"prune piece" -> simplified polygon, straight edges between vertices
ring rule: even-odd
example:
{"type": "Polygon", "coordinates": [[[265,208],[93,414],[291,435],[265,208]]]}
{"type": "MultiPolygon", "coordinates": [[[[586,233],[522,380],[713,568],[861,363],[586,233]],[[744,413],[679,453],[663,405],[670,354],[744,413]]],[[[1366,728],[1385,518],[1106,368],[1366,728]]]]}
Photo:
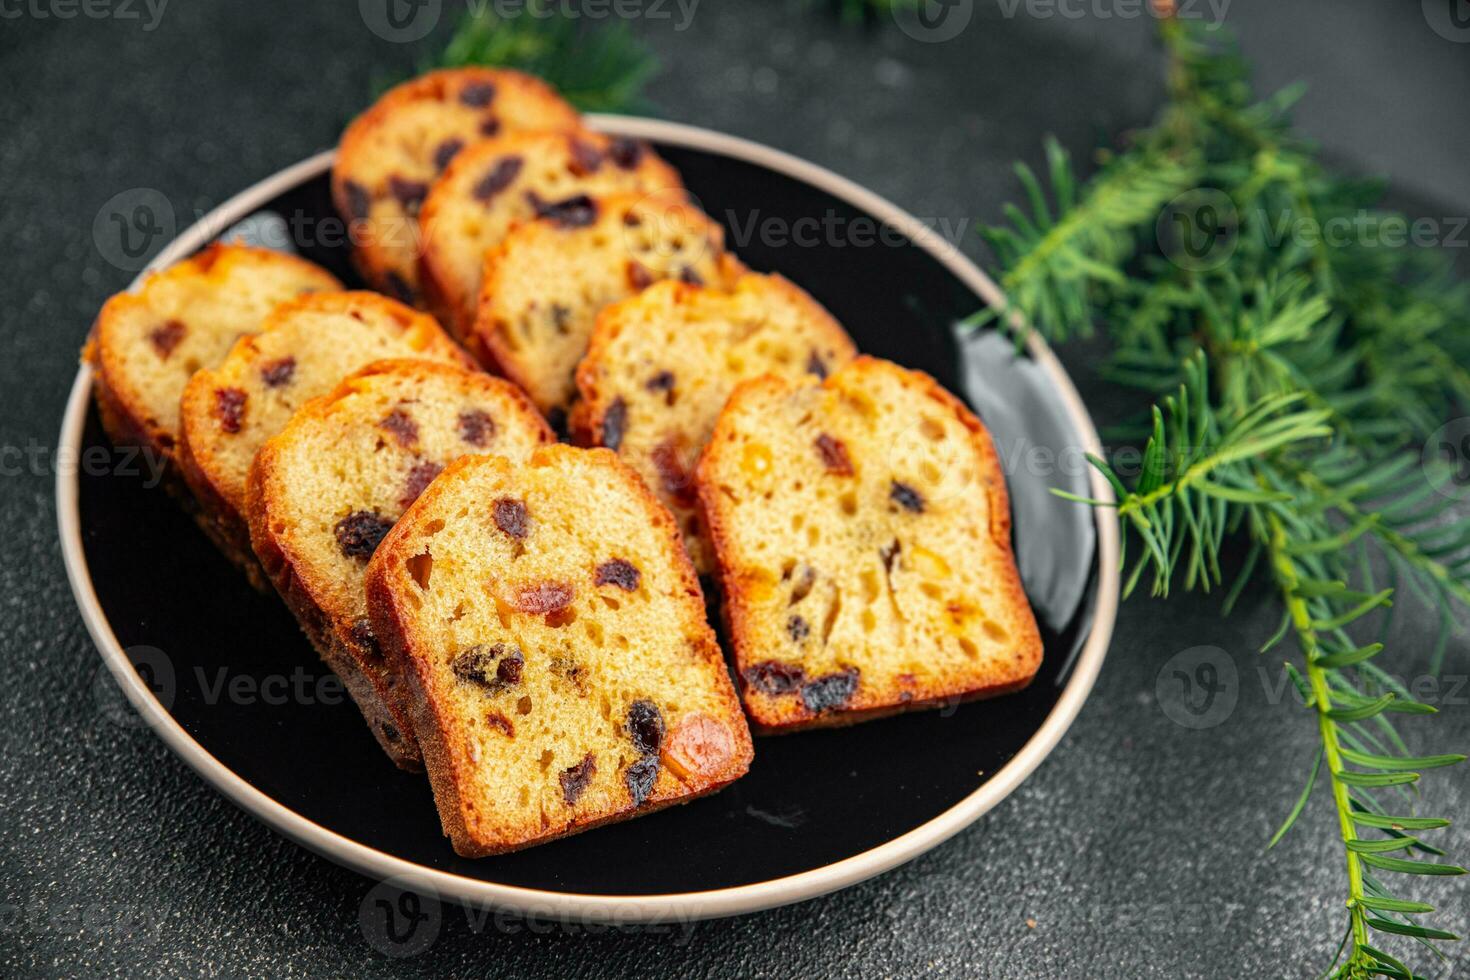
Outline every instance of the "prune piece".
{"type": "Polygon", "coordinates": [[[498,730],[508,737],[514,738],[515,731],[513,722],[503,714],[496,712],[490,712],[486,715],[485,720],[487,727],[498,730]]]}
{"type": "Polygon", "coordinates": [[[684,266],[681,270],[679,276],[680,281],[690,285],[701,286],[704,284],[702,277],[690,266],[684,266]]]}
{"type": "Polygon", "coordinates": [[[551,614],[563,609],[570,604],[574,596],[574,589],[565,583],[553,582],[544,582],[518,590],[515,600],[515,607],[520,611],[533,614],[551,614]]]}
{"type": "Polygon", "coordinates": [[[408,473],[405,483],[404,494],[399,500],[400,507],[408,508],[418,497],[443,470],[442,465],[432,461],[421,461],[413,466],[408,473]]]}
{"type": "Polygon", "coordinates": [[[375,512],[357,511],[336,522],[334,530],[339,549],[344,556],[365,562],[371,557],[382,540],[392,528],[394,522],[383,517],[375,512]]]}
{"type": "Polygon", "coordinates": [[[381,650],[370,621],[367,617],[359,617],[354,621],[349,629],[349,636],[354,644],[374,658],[381,658],[381,650]]]}
{"type": "Polygon", "coordinates": [[[686,505],[692,506],[696,495],[691,476],[685,467],[679,453],[678,448],[672,441],[665,441],[654,448],[650,454],[651,461],[659,472],[661,483],[666,492],[675,499],[686,505]]]}
{"type": "Polygon", "coordinates": [[[654,278],[651,272],[638,262],[630,260],[627,264],[626,271],[627,282],[630,288],[635,291],[641,291],[653,283],[654,278]]]}
{"type": "Polygon", "coordinates": [[[562,789],[564,801],[567,806],[574,806],[589,784],[596,772],[595,754],[589,752],[575,765],[563,771],[558,777],[562,789]]]}
{"type": "Polygon", "coordinates": [[[389,178],[389,192],[409,214],[416,214],[428,192],[428,186],[425,182],[413,180],[394,175],[389,178]]]}
{"type": "Polygon", "coordinates": [[[488,81],[472,82],[462,88],[459,95],[460,102],[470,107],[481,108],[489,105],[494,99],[496,92],[495,84],[488,81]]]}
{"type": "Polygon", "coordinates": [[[602,153],[597,147],[583,140],[573,138],[570,147],[572,172],[580,176],[585,176],[596,172],[600,167],[603,161],[602,153]]]}
{"type": "Polygon", "coordinates": [[[493,505],[493,518],[496,525],[501,531],[518,540],[524,539],[530,532],[530,521],[526,507],[522,501],[507,497],[497,498],[493,505]]]}
{"type": "Polygon", "coordinates": [[[810,626],[804,617],[794,614],[788,620],[786,626],[787,632],[793,642],[799,643],[810,634],[810,626]]]}
{"type": "Polygon", "coordinates": [[[418,441],[418,427],[412,416],[400,408],[395,408],[378,423],[379,427],[392,434],[401,446],[410,447],[418,441]]]}
{"type": "Polygon", "coordinates": [[[148,336],[152,345],[162,359],[167,359],[184,337],[187,331],[186,324],[176,319],[170,319],[152,331],[148,336]]]}
{"type": "Polygon", "coordinates": [[[449,138],[439,144],[433,154],[433,160],[436,170],[443,171],[464,146],[463,140],[455,138],[449,138]]]}
{"type": "Polygon", "coordinates": [[[389,271],[386,275],[387,284],[390,294],[401,302],[411,304],[415,302],[415,290],[401,274],[395,271],[389,271]]]}
{"type": "Polygon", "coordinates": [[[627,138],[617,138],[612,141],[608,148],[608,155],[616,165],[623,169],[631,170],[636,167],[643,153],[643,147],[641,143],[627,138]]]}
{"type": "Polygon", "coordinates": [[[523,159],[517,155],[500,159],[472,188],[472,195],[480,202],[487,203],[496,195],[506,189],[518,176],[523,166],[523,159]]]}
{"type": "Polygon", "coordinates": [[[604,412],[601,429],[601,439],[602,445],[615,451],[620,447],[625,432],[627,411],[626,402],[618,395],[604,412]]]}
{"type": "Polygon", "coordinates": [[[598,565],[595,574],[595,582],[596,586],[612,585],[629,592],[636,591],[642,578],[638,568],[631,563],[621,558],[614,558],[598,565]]]}
{"type": "Polygon", "coordinates": [[[673,372],[664,369],[652,376],[645,384],[645,389],[651,392],[672,390],[675,384],[675,376],[673,372]]]}
{"type": "Polygon", "coordinates": [[[800,689],[800,696],[805,707],[814,714],[840,708],[848,703],[858,686],[859,671],[855,668],[848,669],[816,678],[803,684],[800,689]]]}
{"type": "Polygon", "coordinates": [[[889,495],[890,499],[912,513],[922,513],[925,508],[925,501],[921,494],[911,486],[898,481],[892,481],[889,495]]]}
{"type": "Polygon", "coordinates": [[[828,376],[828,368],[824,361],[816,351],[811,351],[806,367],[807,372],[815,375],[820,379],[825,380],[828,376]]]}
{"type": "Polygon", "coordinates": [[[595,222],[597,215],[597,207],[595,202],[585,194],[576,195],[559,201],[547,202],[534,192],[527,192],[527,198],[540,218],[546,218],[564,228],[577,228],[589,226],[595,222]]]}
{"type": "Polygon", "coordinates": [[[487,413],[481,410],[468,410],[458,414],[458,431],[462,440],[474,446],[483,447],[496,434],[496,427],[493,418],[487,413]]]}
{"type": "Polygon", "coordinates": [[[523,653],[517,646],[500,643],[496,643],[487,648],[482,646],[473,646],[457,654],[451,662],[451,670],[457,679],[478,685],[494,693],[520,684],[524,663],[523,653]]]}
{"type": "Polygon", "coordinates": [[[344,187],[349,221],[358,221],[367,219],[371,206],[371,196],[368,190],[359,183],[350,180],[345,182],[344,187]]]}
{"type": "Polygon", "coordinates": [[[220,388],[215,391],[214,413],[219,421],[221,429],[227,433],[238,433],[241,429],[248,394],[240,388],[220,388]]]}
{"type": "Polygon", "coordinates": [[[659,708],[649,700],[640,699],[632,702],[627,712],[626,727],[634,745],[640,754],[645,755],[659,752],[665,732],[665,724],[659,708]]]}
{"type": "Polygon", "coordinates": [[[271,361],[261,366],[260,373],[263,381],[267,387],[276,388],[283,386],[291,381],[296,367],[295,358],[289,356],[271,361]]]}
{"type": "Polygon", "coordinates": [[[656,784],[660,765],[658,754],[644,756],[628,766],[625,772],[625,781],[634,807],[641,806],[653,790],[656,784]]]}
{"type": "Polygon", "coordinates": [[[800,686],[805,676],[804,671],[800,665],[776,661],[765,661],[753,665],[744,671],[744,677],[747,683],[764,693],[774,695],[790,693],[800,686]]]}
{"type": "Polygon", "coordinates": [[[840,476],[851,476],[854,472],[846,446],[842,441],[824,432],[816,438],[814,444],[824,466],[830,473],[840,476]]]}

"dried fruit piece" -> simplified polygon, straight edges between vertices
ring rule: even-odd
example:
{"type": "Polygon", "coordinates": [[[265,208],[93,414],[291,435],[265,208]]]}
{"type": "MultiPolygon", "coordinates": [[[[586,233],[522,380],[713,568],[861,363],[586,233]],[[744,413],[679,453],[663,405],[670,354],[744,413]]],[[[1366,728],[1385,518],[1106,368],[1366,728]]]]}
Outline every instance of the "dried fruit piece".
{"type": "Polygon", "coordinates": [[[645,267],[636,261],[629,260],[626,269],[626,277],[630,288],[635,291],[641,291],[651,285],[654,280],[653,274],[645,267]]]}
{"type": "Polygon", "coordinates": [[[601,151],[594,145],[584,140],[573,138],[570,144],[570,170],[579,176],[587,176],[597,171],[601,166],[603,159],[601,151]]]}
{"type": "Polygon", "coordinates": [[[182,340],[187,331],[185,324],[177,319],[170,319],[149,333],[149,340],[161,358],[167,359],[172,352],[182,340]]]}
{"type": "Polygon", "coordinates": [[[842,671],[822,676],[807,682],[801,686],[800,693],[804,706],[814,714],[843,707],[851,698],[858,686],[859,672],[855,667],[842,671]]]}
{"type": "Polygon", "coordinates": [[[889,497],[906,510],[915,513],[922,513],[925,508],[925,501],[921,494],[911,486],[895,480],[891,482],[889,497]]]}
{"type": "Polygon", "coordinates": [[[631,170],[636,167],[643,153],[643,145],[635,140],[624,138],[617,138],[612,141],[608,148],[608,155],[616,165],[623,169],[631,170]]]}
{"type": "Polygon", "coordinates": [[[494,99],[496,92],[494,82],[482,81],[465,85],[461,90],[459,97],[460,101],[465,105],[476,108],[482,108],[489,105],[494,99]]]}
{"type": "Polygon", "coordinates": [[[548,202],[539,197],[534,191],[528,191],[527,198],[539,217],[547,219],[564,228],[577,228],[590,226],[596,221],[597,209],[595,202],[585,194],[580,194],[558,201],[548,202]]]}
{"type": "Polygon", "coordinates": [[[509,738],[514,738],[515,730],[513,722],[502,713],[493,711],[486,714],[485,721],[487,727],[501,732],[509,738]]]}
{"type": "Polygon", "coordinates": [[[248,394],[242,389],[230,387],[217,389],[215,393],[214,413],[220,424],[221,429],[228,433],[238,433],[241,429],[248,394]]]}
{"type": "Polygon", "coordinates": [[[656,784],[660,765],[659,757],[656,753],[642,757],[629,765],[626,770],[624,776],[633,807],[641,806],[652,792],[656,784]]]}
{"type": "Polygon", "coordinates": [[[371,196],[368,190],[356,181],[347,180],[344,185],[348,209],[348,218],[352,221],[359,221],[367,218],[371,208],[371,196]]]}
{"type": "Polygon", "coordinates": [[[814,443],[818,454],[828,472],[840,476],[851,476],[854,472],[846,445],[840,440],[824,432],[819,434],[814,443]]]}
{"type": "Polygon", "coordinates": [[[563,793],[564,802],[568,806],[574,806],[589,784],[596,772],[595,754],[589,752],[575,765],[563,771],[558,777],[563,793]]]}
{"type": "Polygon", "coordinates": [[[333,530],[340,550],[344,556],[366,562],[395,523],[374,512],[356,511],[338,521],[333,530]]]}
{"type": "Polygon", "coordinates": [[[622,397],[618,395],[609,405],[603,414],[601,440],[603,446],[616,451],[621,445],[625,430],[626,422],[627,406],[622,397]]]}
{"type": "Polygon", "coordinates": [[[486,411],[475,409],[461,412],[458,417],[458,433],[464,441],[474,446],[483,447],[495,435],[496,429],[493,418],[486,411]]]}
{"type": "Polygon", "coordinates": [[[596,586],[612,585],[629,592],[637,591],[642,576],[638,568],[631,563],[621,558],[614,558],[598,565],[595,574],[595,582],[596,586]]]}
{"type": "Polygon", "coordinates": [[[824,380],[828,377],[829,371],[825,362],[815,350],[810,353],[806,368],[808,372],[816,376],[820,379],[824,380]]]}
{"type": "Polygon", "coordinates": [[[517,646],[499,643],[487,647],[476,645],[458,653],[451,662],[451,670],[457,679],[478,685],[493,693],[521,684],[525,656],[517,646]]]}
{"type": "Polygon", "coordinates": [[[635,748],[643,755],[659,752],[665,732],[665,726],[661,711],[654,702],[644,699],[632,701],[627,713],[626,726],[635,748]]]}
{"type": "Polygon", "coordinates": [[[516,608],[523,612],[534,614],[547,614],[557,612],[570,604],[574,596],[574,589],[568,584],[556,582],[544,582],[522,588],[516,594],[514,602],[516,608]]]}
{"type": "Polygon", "coordinates": [[[266,363],[261,366],[260,373],[263,381],[269,388],[277,388],[285,385],[291,381],[296,367],[295,357],[286,356],[266,363]]]}
{"type": "Polygon", "coordinates": [[[392,434],[401,446],[410,447],[418,441],[418,427],[412,416],[400,408],[395,408],[379,422],[379,427],[392,434]]]}
{"type": "Polygon", "coordinates": [[[745,681],[763,693],[771,695],[779,695],[789,693],[797,689],[804,679],[805,673],[800,665],[771,660],[755,663],[744,671],[745,681]]]}
{"type": "Polygon", "coordinates": [[[500,159],[472,189],[472,195],[480,202],[487,203],[495,196],[513,183],[523,167],[523,159],[517,155],[500,159]]]}
{"type": "Polygon", "coordinates": [[[355,645],[375,658],[381,658],[381,650],[369,619],[365,616],[355,619],[349,630],[350,639],[355,645]]]}
{"type": "Polygon", "coordinates": [[[788,620],[786,626],[787,631],[792,641],[798,643],[805,639],[810,633],[810,626],[802,615],[792,615],[788,620]]]}
{"type": "Polygon", "coordinates": [[[729,729],[716,719],[699,711],[685,716],[675,724],[665,740],[660,759],[678,779],[693,781],[720,773],[728,766],[735,752],[734,738],[729,729]]]}
{"type": "Polygon", "coordinates": [[[432,158],[436,169],[440,171],[444,170],[459,151],[463,148],[464,144],[462,140],[452,137],[443,141],[436,147],[432,158]]]}
{"type": "Polygon", "coordinates": [[[645,389],[651,392],[672,390],[675,384],[675,376],[673,372],[663,369],[651,377],[645,384],[645,389]]]}
{"type": "Polygon", "coordinates": [[[479,129],[480,134],[487,137],[492,137],[498,134],[502,128],[499,120],[493,117],[485,120],[480,124],[479,129]]]}
{"type": "Polygon", "coordinates": [[[693,477],[683,463],[679,449],[673,440],[667,440],[655,447],[650,453],[650,460],[658,472],[663,489],[673,498],[683,504],[692,507],[696,499],[693,477]]]}
{"type": "Polygon", "coordinates": [[[443,466],[433,461],[421,461],[413,466],[408,473],[405,483],[404,495],[399,499],[400,506],[407,509],[443,470],[443,466]]]}
{"type": "Polygon", "coordinates": [[[389,192],[409,214],[416,214],[428,193],[428,186],[425,182],[404,178],[396,174],[389,177],[389,192]]]}
{"type": "Polygon", "coordinates": [[[690,266],[685,265],[681,270],[679,276],[679,280],[687,284],[698,286],[702,286],[704,282],[701,276],[690,266]]]}
{"type": "Polygon", "coordinates": [[[523,502],[513,498],[503,497],[497,499],[493,505],[493,518],[496,525],[501,531],[518,540],[524,539],[530,532],[530,521],[527,510],[523,502]]]}

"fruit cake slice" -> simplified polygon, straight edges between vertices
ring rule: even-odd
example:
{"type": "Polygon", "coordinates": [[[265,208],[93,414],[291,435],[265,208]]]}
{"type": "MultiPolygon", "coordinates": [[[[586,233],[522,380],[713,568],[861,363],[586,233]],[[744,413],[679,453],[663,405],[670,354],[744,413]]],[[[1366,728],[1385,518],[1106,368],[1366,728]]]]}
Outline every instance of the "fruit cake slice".
{"type": "Polygon", "coordinates": [[[239,245],[215,244],[187,259],[147,277],[136,291],[115,294],[101,309],[83,353],[95,370],[94,388],[103,425],[115,444],[139,446],[163,461],[172,461],[180,434],[179,401],[186,384],[198,369],[217,365],[240,336],[257,331],[275,305],[306,293],[342,289],[335,277],[310,262],[290,254],[239,245]]]}
{"type": "Polygon", "coordinates": [[[496,456],[470,456],[451,465],[406,512],[378,549],[367,570],[367,598],[373,628],[389,656],[405,666],[417,733],[445,833],[461,856],[478,856],[515,850],[712,793],[745,773],[752,757],[751,739],[718,647],[707,622],[698,581],[681,547],[675,522],[630,470],[610,452],[558,445],[537,449],[523,465],[496,456]]]}
{"type": "Polygon", "coordinates": [[[675,192],[655,192],[567,202],[555,212],[522,225],[486,256],[475,329],[468,339],[472,352],[522,386],[545,414],[565,412],[575,392],[573,371],[585,351],[599,310],[632,295],[656,281],[671,278],[725,288],[744,270],[737,259],[723,251],[723,229],[675,192]]]}
{"type": "Polygon", "coordinates": [[[572,430],[580,442],[611,447],[640,474],[680,522],[695,569],[703,574],[713,570],[713,560],[699,525],[692,472],[727,399],[740,381],[768,373],[792,381],[810,374],[822,379],[857,353],[844,330],[814,298],[781,276],[746,274],[728,291],[671,281],[656,284],[636,296],[602,310],[576,377],[580,397],[572,416],[572,430]]]}
{"type": "Polygon", "coordinates": [[[522,392],[506,381],[460,367],[421,360],[388,360],[373,363],[298,410],[284,429],[261,447],[250,470],[246,501],[252,546],[266,572],[324,660],[344,682],[384,750],[402,769],[422,768],[400,673],[381,654],[367,617],[364,583],[367,562],[382,536],[446,465],[464,454],[491,453],[519,460],[556,437],[522,392]]]}
{"type": "Polygon", "coordinates": [[[180,471],[200,503],[200,524],[222,550],[245,570],[257,587],[267,588],[251,549],[245,515],[245,490],[249,468],[259,446],[283,429],[295,411],[308,400],[331,391],[343,378],[371,362],[389,358],[424,358],[471,368],[471,362],[430,316],[376,293],[353,291],[315,294],[281,305],[266,319],[259,334],[240,339],[217,367],[199,370],[186,386],[181,403],[180,471]]]}
{"type": "Polygon", "coordinates": [[[683,189],[676,171],[639,142],[584,133],[514,133],[473,144],[458,155],[431,189],[419,215],[423,246],[421,272],[424,292],[431,308],[452,332],[462,337],[473,324],[485,254],[514,227],[539,215],[561,213],[579,199],[628,192],[683,189]]]}
{"type": "Polygon", "coordinates": [[[392,88],[348,126],[341,139],[331,181],[334,204],[350,225],[356,263],[365,279],[376,288],[407,302],[417,302],[419,245],[417,215],[431,182],[461,149],[476,140],[506,132],[533,130],[570,131],[580,127],[579,115],[547,85],[531,76],[505,69],[461,68],[433,71],[392,88]]]}
{"type": "Polygon", "coordinates": [[[1008,503],[1001,466],[985,428],[966,407],[926,375],[863,355],[819,384],[794,385],[771,377],[744,383],[731,397],[697,470],[697,489],[717,556],[726,618],[746,710],[759,730],[774,731],[849,723],[884,714],[1010,692],[1026,686],[1039,668],[1042,648],[1036,621],[1022,589],[1011,549],[1008,503]]]}

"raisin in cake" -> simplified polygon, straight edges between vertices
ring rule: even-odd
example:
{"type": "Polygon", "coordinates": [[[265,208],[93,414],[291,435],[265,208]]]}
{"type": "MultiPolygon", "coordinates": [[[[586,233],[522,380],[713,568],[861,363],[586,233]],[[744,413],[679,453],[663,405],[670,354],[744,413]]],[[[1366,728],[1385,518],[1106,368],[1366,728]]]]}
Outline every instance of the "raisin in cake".
{"type": "Polygon", "coordinates": [[[505,132],[532,130],[571,131],[580,127],[579,115],[543,81],[506,69],[462,68],[434,71],[394,87],[350,124],[342,136],[332,175],[332,195],[338,211],[350,223],[357,264],[365,279],[376,288],[407,302],[418,301],[418,260],[420,251],[417,216],[431,183],[461,149],[474,141],[505,132]]]}
{"type": "Polygon", "coordinates": [[[306,293],[341,289],[341,284],[328,272],[301,258],[275,251],[238,245],[218,244],[146,278],[138,290],[113,295],[100,311],[83,354],[95,370],[94,388],[103,425],[115,444],[140,446],[162,460],[172,461],[180,433],[178,401],[188,381],[199,368],[216,366],[239,337],[256,331],[275,305],[306,293]]]}
{"type": "Polygon", "coordinates": [[[520,460],[538,445],[554,441],[554,434],[522,393],[509,383],[475,371],[424,360],[377,361],[352,375],[329,394],[308,402],[257,452],[246,487],[251,543],[266,572],[324,660],[344,682],[384,750],[401,768],[418,769],[422,764],[399,671],[383,657],[368,621],[363,581],[369,557],[396,520],[448,463],[465,454],[492,453],[520,460]]]}
{"type": "Polygon", "coordinates": [[[217,367],[198,371],[185,389],[181,402],[180,470],[201,506],[200,523],[213,540],[248,573],[256,586],[266,588],[251,550],[245,516],[245,490],[249,468],[259,446],[284,428],[294,412],[309,399],[329,392],[347,375],[373,361],[390,358],[422,358],[469,367],[471,363],[431,317],[373,292],[318,293],[281,305],[264,322],[261,333],[240,339],[217,367]]]}
{"type": "Polygon", "coordinates": [[[655,192],[565,202],[557,211],[520,226],[486,256],[477,316],[469,343],[474,354],[522,386],[544,413],[565,412],[575,392],[573,372],[585,350],[599,310],[611,303],[629,297],[658,280],[673,278],[725,288],[744,268],[723,250],[723,229],[676,193],[655,192]]]}
{"type": "Polygon", "coordinates": [[[730,399],[697,471],[697,488],[717,556],[726,619],[745,705],[754,725],[767,732],[848,723],[883,714],[1013,691],[1027,685],[1039,667],[1042,648],[1035,619],[1022,589],[1011,549],[1008,503],[1001,466],[985,428],[966,407],[927,376],[864,355],[819,384],[794,385],[771,377],[744,383],[730,399]]]}
{"type": "Polygon", "coordinates": [[[452,464],[416,501],[384,540],[368,567],[367,594],[372,625],[389,655],[406,666],[415,726],[445,833],[460,855],[477,856],[514,850],[709,794],[745,773],[753,756],[749,733],[705,613],[701,593],[672,519],[630,470],[607,450],[552,446],[536,450],[524,465],[499,457],[471,456],[452,464]]]}
{"type": "Polygon", "coordinates": [[[450,331],[462,337],[473,324],[485,254],[516,225],[542,214],[559,214],[578,198],[604,196],[612,193],[663,190],[678,191],[683,187],[676,172],[639,142],[584,133],[514,133],[473,144],[459,154],[432,187],[419,215],[423,246],[421,272],[424,291],[431,307],[450,331]]]}
{"type": "Polygon", "coordinates": [[[699,526],[692,471],[726,401],[738,382],[767,373],[793,381],[809,374],[819,379],[851,360],[856,351],[842,327],[808,294],[780,276],[746,274],[729,291],[671,281],[660,282],[632,298],[604,309],[576,374],[579,396],[571,424],[578,441],[611,447],[640,474],[680,522],[691,559],[702,574],[713,570],[713,560],[699,526]]]}

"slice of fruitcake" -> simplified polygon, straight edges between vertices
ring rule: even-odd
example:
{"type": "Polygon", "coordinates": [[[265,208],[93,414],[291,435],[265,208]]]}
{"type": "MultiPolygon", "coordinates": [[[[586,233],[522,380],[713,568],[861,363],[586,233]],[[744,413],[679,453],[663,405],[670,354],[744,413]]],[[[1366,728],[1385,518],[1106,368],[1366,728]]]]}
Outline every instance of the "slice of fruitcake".
{"type": "Polygon", "coordinates": [[[379,547],[367,570],[368,608],[379,641],[407,671],[415,727],[445,833],[461,856],[479,856],[518,849],[712,793],[745,773],[753,756],[749,733],[704,609],[700,588],[671,517],[634,474],[610,452],[557,445],[538,449],[521,465],[501,457],[473,456],[456,461],[418,498],[379,547]]]}
{"type": "Polygon", "coordinates": [[[245,517],[245,491],[248,471],[258,447],[285,427],[295,410],[311,398],[330,392],[343,378],[371,362],[389,358],[422,358],[469,367],[471,362],[430,316],[373,292],[353,291],[315,294],[279,306],[266,320],[259,334],[240,339],[216,368],[199,370],[186,387],[181,402],[180,470],[201,505],[200,523],[220,548],[243,568],[258,587],[266,587],[252,552],[245,517]]]}
{"type": "Polygon", "coordinates": [[[757,728],[772,731],[850,723],[879,715],[1015,691],[1027,685],[1040,666],[1042,647],[1036,621],[1022,589],[1011,549],[1008,501],[1000,464],[986,430],[968,409],[927,375],[863,355],[819,384],[794,385],[771,377],[744,383],[731,398],[697,470],[697,489],[716,553],[730,637],[746,709],[757,728]]]}
{"type": "Polygon", "coordinates": [[[400,671],[382,655],[367,617],[364,580],[368,559],[396,520],[448,463],[465,454],[491,453],[519,460],[556,437],[522,392],[506,381],[460,367],[422,360],[388,360],[373,363],[298,410],[283,430],[260,447],[250,471],[247,498],[251,543],[263,567],[324,660],[344,682],[386,753],[403,769],[422,768],[400,671]]]}
{"type": "Polygon", "coordinates": [[[349,223],[357,264],[364,278],[376,288],[409,303],[418,301],[418,262],[420,251],[417,216],[431,183],[461,149],[476,140],[506,132],[532,130],[573,131],[580,127],[579,115],[544,82],[513,70],[471,67],[433,71],[392,88],[348,126],[341,139],[332,175],[332,195],[338,211],[349,223]]]}
{"type": "Polygon", "coordinates": [[[560,213],[574,199],[628,192],[683,189],[676,171],[639,142],[584,133],[515,133],[474,144],[459,154],[431,189],[419,215],[423,246],[421,270],[424,293],[443,324],[462,337],[473,324],[485,254],[502,240],[514,226],[541,215],[560,213]]]}
{"type": "Polygon", "coordinates": [[[857,353],[844,330],[817,301],[792,283],[775,275],[746,274],[728,291],[667,280],[602,311],[576,378],[580,397],[572,416],[572,430],[580,442],[611,447],[637,471],[679,520],[692,561],[701,574],[713,570],[713,560],[699,525],[693,470],[726,401],[738,382],[768,373],[792,381],[811,374],[819,379],[848,362],[857,353]]]}
{"type": "Polygon", "coordinates": [[[656,192],[564,201],[555,211],[519,227],[486,256],[477,316],[469,346],[481,359],[521,385],[544,413],[565,412],[575,392],[573,372],[586,349],[598,312],[605,306],[635,294],[658,280],[673,278],[725,288],[745,269],[723,249],[723,229],[676,193],[656,192]]]}
{"type": "Polygon", "coordinates": [[[115,444],[138,446],[171,462],[180,436],[179,401],[187,382],[198,369],[217,365],[239,337],[256,331],[276,305],[306,293],[342,289],[336,278],[309,261],[282,252],[231,244],[217,244],[146,278],[138,290],[113,295],[101,309],[83,353],[95,370],[94,390],[104,427],[115,444]]]}

